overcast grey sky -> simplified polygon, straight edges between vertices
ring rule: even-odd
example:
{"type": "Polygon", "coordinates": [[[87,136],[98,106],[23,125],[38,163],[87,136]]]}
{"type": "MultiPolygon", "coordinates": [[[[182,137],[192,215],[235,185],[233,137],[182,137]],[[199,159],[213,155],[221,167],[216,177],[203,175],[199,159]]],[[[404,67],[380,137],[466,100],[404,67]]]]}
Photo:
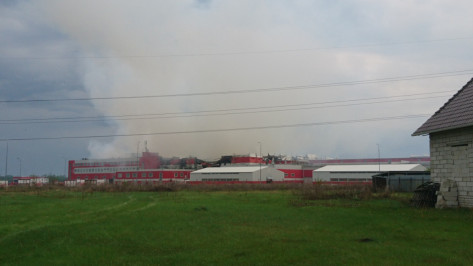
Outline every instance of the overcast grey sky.
{"type": "MultiPolygon", "coordinates": [[[[404,118],[410,116],[432,114],[473,76],[473,19],[469,11],[473,9],[472,1],[281,1],[230,0],[134,1],[108,0],[58,1],[0,1],[0,140],[8,139],[9,155],[8,174],[18,175],[21,161],[23,174],[63,174],[65,160],[87,157],[123,157],[142,149],[146,140],[150,150],[166,156],[197,156],[203,158],[215,158],[224,154],[245,154],[259,152],[259,141],[265,153],[296,155],[311,153],[321,157],[356,158],[377,156],[377,143],[384,158],[428,154],[428,137],[410,137],[428,117],[404,118]],[[43,140],[11,140],[53,137],[147,134],[180,132],[182,133],[123,137],[43,140]],[[79,101],[30,101],[42,99],[72,99],[91,98],[79,101]],[[131,96],[162,96],[127,99],[99,99],[131,96]],[[103,117],[79,122],[76,117],[103,117]],[[64,118],[68,121],[59,123],[51,118],[64,118]],[[143,116],[150,114],[168,114],[164,116],[143,116]]],[[[0,143],[0,173],[4,173],[7,141],[0,143]]]]}

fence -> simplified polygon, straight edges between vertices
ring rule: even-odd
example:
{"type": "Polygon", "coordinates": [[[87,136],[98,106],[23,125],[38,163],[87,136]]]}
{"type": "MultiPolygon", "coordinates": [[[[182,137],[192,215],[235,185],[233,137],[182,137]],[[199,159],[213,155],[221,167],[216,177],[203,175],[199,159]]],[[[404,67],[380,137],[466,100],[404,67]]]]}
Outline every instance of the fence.
{"type": "Polygon", "coordinates": [[[373,187],[377,190],[386,190],[400,192],[412,192],[419,186],[426,182],[430,181],[430,172],[386,172],[373,176],[373,187]]]}

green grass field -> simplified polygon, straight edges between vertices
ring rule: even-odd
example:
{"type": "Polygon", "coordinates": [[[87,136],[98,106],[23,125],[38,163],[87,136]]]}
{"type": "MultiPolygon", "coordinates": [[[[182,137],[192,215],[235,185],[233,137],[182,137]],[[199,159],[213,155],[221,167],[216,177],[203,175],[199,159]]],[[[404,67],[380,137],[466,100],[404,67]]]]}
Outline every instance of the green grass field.
{"type": "Polygon", "coordinates": [[[420,265],[470,265],[473,261],[473,211],[468,209],[447,210],[425,209],[415,209],[408,206],[406,196],[364,200],[342,199],[330,199],[305,201],[292,191],[218,191],[210,192],[188,191],[166,192],[96,192],[90,193],[62,190],[24,192],[0,191],[0,264],[5,265],[45,265],[50,264],[73,265],[309,265],[420,265]]]}

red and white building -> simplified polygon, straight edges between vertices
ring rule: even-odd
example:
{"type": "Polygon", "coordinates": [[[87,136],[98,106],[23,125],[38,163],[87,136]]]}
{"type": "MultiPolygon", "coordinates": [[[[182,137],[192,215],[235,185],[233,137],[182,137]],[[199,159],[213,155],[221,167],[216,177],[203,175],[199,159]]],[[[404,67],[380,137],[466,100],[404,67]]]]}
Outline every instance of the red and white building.
{"type": "Polygon", "coordinates": [[[93,159],[71,160],[69,162],[68,178],[66,184],[70,185],[88,183],[102,184],[107,183],[114,183],[133,182],[144,183],[180,181],[187,180],[190,176],[190,172],[194,170],[198,167],[196,158],[186,158],[182,159],[176,158],[164,159],[156,153],[147,152],[143,152],[141,156],[137,157],[106,159],[93,159]]]}
{"type": "MultiPolygon", "coordinates": [[[[69,161],[68,179],[65,184],[69,186],[79,184],[91,183],[98,184],[134,182],[141,183],[176,182],[209,183],[207,182],[227,183],[252,182],[257,183],[272,182],[299,183],[310,183],[318,181],[314,176],[315,170],[326,165],[338,164],[349,165],[359,165],[368,163],[378,163],[378,165],[395,165],[404,163],[421,162],[428,166],[429,157],[374,159],[299,160],[282,160],[278,158],[269,156],[264,158],[255,154],[243,155],[222,156],[220,160],[213,162],[205,162],[196,158],[164,158],[155,153],[147,151],[136,157],[108,159],[86,159],[69,161]]],[[[364,182],[371,182],[365,178],[364,182]]]]}
{"type": "Polygon", "coordinates": [[[243,155],[223,156],[217,163],[213,163],[214,166],[219,166],[211,170],[203,169],[198,171],[199,177],[196,175],[190,180],[197,181],[205,180],[205,182],[211,182],[212,178],[220,180],[219,183],[227,179],[222,175],[226,172],[232,173],[234,177],[228,177],[229,182],[266,182],[269,180],[276,182],[295,183],[312,182],[312,176],[314,168],[306,163],[308,162],[275,160],[274,158],[263,158],[253,154],[243,155]],[[264,178],[259,178],[260,172],[263,173],[264,178]],[[235,177],[235,173],[239,173],[239,178],[235,177]],[[224,169],[232,166],[232,170],[224,169]],[[258,167],[264,168],[261,172],[258,167]],[[199,176],[201,175],[207,175],[207,177],[199,176]],[[254,174],[249,174],[255,172],[254,174]]]}

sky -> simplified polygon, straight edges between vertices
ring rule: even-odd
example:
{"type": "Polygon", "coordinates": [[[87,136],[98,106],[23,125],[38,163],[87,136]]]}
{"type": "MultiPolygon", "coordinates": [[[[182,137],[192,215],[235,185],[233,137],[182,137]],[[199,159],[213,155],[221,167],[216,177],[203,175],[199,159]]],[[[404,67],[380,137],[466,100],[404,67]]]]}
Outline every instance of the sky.
{"type": "Polygon", "coordinates": [[[90,0],[76,1],[58,0],[0,1],[0,174],[16,175],[64,174],[66,161],[71,159],[128,157],[147,148],[164,156],[196,156],[203,159],[215,159],[223,155],[256,153],[296,155],[312,154],[320,158],[377,158],[379,148],[381,157],[404,157],[429,154],[428,136],[412,137],[412,133],[473,77],[473,18],[468,11],[473,9],[473,2],[464,0],[452,1],[359,0],[355,1],[211,0],[162,0],[158,1],[90,0]]]}

